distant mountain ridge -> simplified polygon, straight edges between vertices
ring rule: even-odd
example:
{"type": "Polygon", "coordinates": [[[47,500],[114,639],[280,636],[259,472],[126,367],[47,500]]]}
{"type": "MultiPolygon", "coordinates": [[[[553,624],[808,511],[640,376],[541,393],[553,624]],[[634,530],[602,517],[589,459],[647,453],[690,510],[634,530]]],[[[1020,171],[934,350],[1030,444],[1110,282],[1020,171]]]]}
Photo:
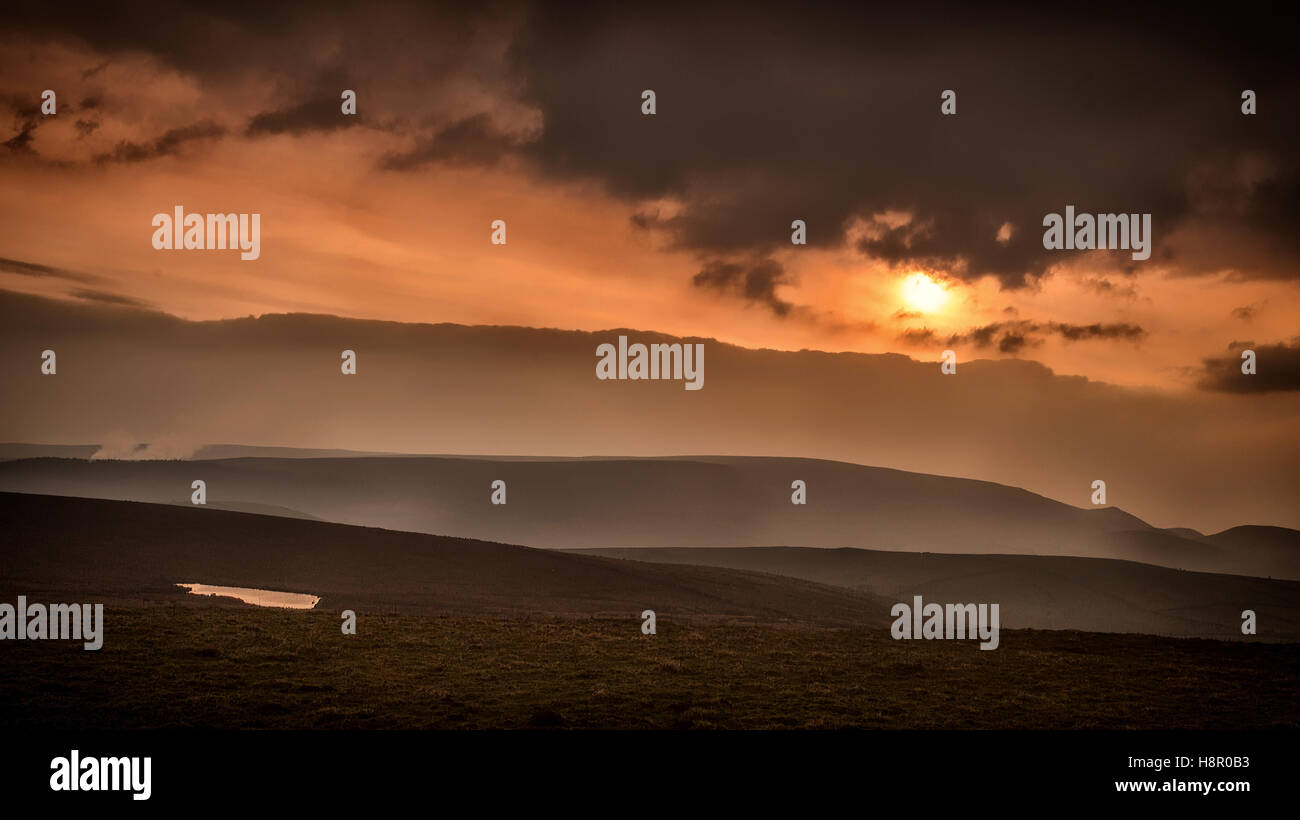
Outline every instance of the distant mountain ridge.
{"type": "Polygon", "coordinates": [[[1063,555],[1131,560],[1196,571],[1300,579],[1300,532],[1277,527],[1237,527],[1213,535],[1195,537],[1155,528],[1119,508],[1082,509],[999,484],[812,459],[717,456],[553,459],[406,456],[351,458],[245,458],[190,461],[98,461],[31,459],[0,462],[0,490],[189,505],[192,480],[205,480],[209,506],[259,510],[335,522],[551,548],[772,546],[841,547],[919,552],[1063,555]],[[791,504],[791,483],[806,481],[808,504],[791,504]],[[490,504],[491,484],[506,481],[507,504],[490,504]]]}

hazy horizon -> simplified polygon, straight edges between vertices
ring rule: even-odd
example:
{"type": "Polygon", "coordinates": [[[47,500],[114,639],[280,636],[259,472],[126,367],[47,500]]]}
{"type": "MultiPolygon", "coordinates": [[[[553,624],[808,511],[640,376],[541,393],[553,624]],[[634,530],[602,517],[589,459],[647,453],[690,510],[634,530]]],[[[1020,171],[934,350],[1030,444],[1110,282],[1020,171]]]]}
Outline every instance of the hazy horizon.
{"type": "MultiPolygon", "coordinates": [[[[578,456],[760,455],[823,459],[1001,483],[1086,508],[1094,479],[1108,481],[1108,501],[1154,524],[1217,531],[1245,523],[1300,527],[1300,479],[1293,466],[1300,461],[1300,394],[1230,394],[1137,390],[1054,373],[1043,365],[1019,360],[961,361],[957,376],[943,376],[937,364],[900,355],[754,350],[708,341],[702,391],[684,390],[680,381],[601,382],[595,378],[596,348],[620,333],[396,323],[301,315],[195,322],[140,309],[50,299],[0,291],[0,361],[22,401],[0,407],[0,427],[11,441],[104,446],[119,455],[148,440],[156,456],[183,455],[212,443],[423,454],[578,456]],[[58,376],[42,376],[38,354],[58,338],[58,376]],[[357,352],[357,375],[338,375],[342,349],[357,352]]],[[[667,340],[650,331],[625,330],[637,338],[667,340]]]]}

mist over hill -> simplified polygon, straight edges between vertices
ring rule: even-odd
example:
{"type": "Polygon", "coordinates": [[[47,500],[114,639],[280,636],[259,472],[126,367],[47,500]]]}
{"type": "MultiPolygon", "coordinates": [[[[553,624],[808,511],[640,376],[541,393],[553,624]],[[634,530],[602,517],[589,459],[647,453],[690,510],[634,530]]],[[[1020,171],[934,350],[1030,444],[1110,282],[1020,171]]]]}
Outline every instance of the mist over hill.
{"type": "Polygon", "coordinates": [[[483,457],[253,458],[177,461],[31,459],[0,462],[0,490],[190,505],[193,480],[205,481],[207,506],[549,548],[802,546],[955,553],[998,553],[1095,557],[1137,561],[1190,570],[1300,579],[1300,532],[1279,528],[1239,528],[1208,536],[1159,530],[1118,508],[1080,509],[1020,489],[992,483],[809,459],[692,456],[672,458],[515,459],[483,457]],[[807,505],[791,504],[793,481],[806,482],[807,505]],[[507,504],[491,504],[493,481],[505,481],[507,504]]]}
{"type": "Polygon", "coordinates": [[[337,452],[636,457],[700,453],[824,459],[997,482],[1077,505],[1088,505],[1094,479],[1108,482],[1108,501],[1158,526],[1192,527],[1205,533],[1248,524],[1299,527],[1300,395],[1177,394],[1125,388],[1054,373],[1039,363],[1012,359],[960,361],[955,377],[940,374],[937,350],[905,355],[749,349],[711,339],[670,337],[647,330],[613,328],[594,332],[515,327],[413,324],[297,314],[195,322],[143,309],[53,300],[0,291],[0,362],[8,394],[22,399],[0,403],[0,428],[6,441],[100,445],[97,458],[193,458],[213,442],[337,452]],[[597,348],[623,335],[638,341],[704,343],[704,389],[688,392],[679,381],[603,381],[596,379],[597,348]],[[41,375],[41,352],[57,352],[57,375],[41,375]],[[340,374],[342,350],[357,354],[357,374],[340,374]]]}

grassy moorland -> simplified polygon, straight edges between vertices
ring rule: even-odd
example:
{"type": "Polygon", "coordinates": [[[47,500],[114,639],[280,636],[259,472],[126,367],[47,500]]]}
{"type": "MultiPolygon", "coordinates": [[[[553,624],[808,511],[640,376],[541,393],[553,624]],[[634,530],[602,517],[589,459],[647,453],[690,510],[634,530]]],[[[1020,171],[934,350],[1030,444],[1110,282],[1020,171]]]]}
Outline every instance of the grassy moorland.
{"type": "Polygon", "coordinates": [[[1003,630],[1000,649],[982,653],[972,641],[892,641],[885,630],[800,628],[661,620],[657,636],[643,636],[636,619],[507,619],[361,614],[357,636],[342,636],[336,614],[231,607],[163,605],[107,610],[104,649],[88,653],[72,642],[7,642],[0,650],[0,727],[66,728],[222,727],[299,728],[1233,728],[1300,727],[1300,645],[1229,642],[1089,633],[1003,630]]]}

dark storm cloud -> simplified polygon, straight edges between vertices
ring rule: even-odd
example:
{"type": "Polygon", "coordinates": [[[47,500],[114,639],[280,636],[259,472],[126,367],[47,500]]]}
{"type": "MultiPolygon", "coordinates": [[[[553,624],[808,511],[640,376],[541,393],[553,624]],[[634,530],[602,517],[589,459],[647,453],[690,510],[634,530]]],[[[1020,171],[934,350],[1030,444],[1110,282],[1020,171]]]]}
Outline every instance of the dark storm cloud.
{"type": "Polygon", "coordinates": [[[119,142],[112,152],[96,155],[93,160],[98,163],[129,163],[140,162],[176,154],[184,144],[196,141],[221,139],[226,133],[225,127],[210,121],[203,121],[186,126],[169,130],[150,143],[138,143],[126,141],[119,142]]]}
{"type": "MultiPolygon", "coordinates": [[[[899,11],[840,9],[833,14],[792,7],[624,12],[597,8],[578,14],[538,6],[512,52],[526,85],[525,98],[543,110],[546,131],[527,151],[549,175],[601,179],[612,193],[633,200],[674,195],[686,208],[672,220],[641,219],[637,224],[667,232],[679,246],[708,252],[769,249],[787,242],[790,219],[806,219],[812,245],[839,245],[847,222],[891,209],[910,212],[913,222],[884,229],[857,242],[860,252],[894,264],[945,268],[961,279],[993,274],[1007,287],[1019,286],[1069,255],[1042,249],[1042,216],[1073,204],[1081,212],[1151,212],[1158,242],[1199,207],[1186,192],[1188,174],[1201,163],[1223,163],[1248,152],[1268,156],[1277,164],[1267,184],[1253,186],[1244,207],[1220,217],[1294,247],[1298,172],[1290,142],[1297,125],[1297,86],[1285,34],[1257,27],[1245,38],[1219,26],[1103,2],[1065,21],[1039,6],[1001,19],[982,10],[899,11]],[[1243,83],[1274,103],[1267,116],[1243,117],[1238,107],[1243,83]],[[957,116],[939,116],[940,91],[957,90],[957,116]],[[656,91],[658,114],[640,115],[641,90],[656,91]],[[1004,221],[1015,229],[1005,244],[995,238],[1004,221]]],[[[1296,275],[1290,272],[1255,270],[1247,275],[1296,275]]]]}
{"type": "MultiPolygon", "coordinates": [[[[1195,274],[1230,268],[1240,277],[1296,278],[1300,244],[1300,164],[1292,145],[1300,124],[1300,85],[1292,52],[1294,30],[1246,3],[1231,10],[1243,27],[1224,25],[1222,10],[1167,10],[1100,1],[1085,11],[1037,6],[999,12],[953,4],[888,8],[824,7],[771,3],[648,6],[551,4],[387,4],[363,9],[341,2],[314,3],[310,17],[282,2],[204,4],[178,1],[158,10],[126,2],[74,9],[59,3],[25,4],[6,16],[5,28],[35,36],[82,39],[104,53],[142,52],[214,84],[247,75],[274,82],[276,108],[248,112],[248,134],[302,134],[352,124],[338,113],[337,90],[366,83],[377,92],[358,106],[425,124],[431,101],[469,77],[480,83],[474,91],[539,113],[537,138],[509,137],[486,115],[413,128],[411,148],[381,157],[380,170],[414,171],[437,162],[490,165],[513,153],[544,180],[592,180],[632,204],[671,196],[682,204],[672,219],[642,215],[633,222],[707,258],[761,257],[788,243],[791,220],[805,219],[811,246],[844,247],[846,227],[890,210],[913,216],[904,224],[879,224],[854,240],[853,250],[893,265],[941,269],[958,280],[994,276],[1007,288],[1023,286],[1072,254],[1042,249],[1042,216],[1073,204],[1079,212],[1152,213],[1157,247],[1148,266],[1170,261],[1195,274]],[[1269,248],[1245,261],[1162,246],[1179,226],[1209,220],[1238,243],[1269,248]],[[483,79],[487,53],[470,35],[492,23],[516,18],[503,75],[483,79]],[[1267,172],[1243,181],[1227,171],[1245,156],[1261,158],[1267,172]],[[383,102],[395,83],[414,78],[424,93],[383,102]],[[1239,93],[1247,86],[1259,94],[1259,114],[1242,116],[1239,93]],[[957,91],[957,116],[939,115],[940,91],[957,91]],[[658,114],[649,118],[640,112],[642,90],[656,91],[658,114]],[[996,239],[1005,222],[1013,227],[1010,239],[996,239]]],[[[7,140],[10,150],[30,150],[30,128],[7,140]]],[[[122,160],[151,157],[150,147],[127,144],[122,160]]],[[[1097,255],[1109,264],[1142,269],[1123,255],[1097,255]]]]}
{"type": "Polygon", "coordinates": [[[361,125],[372,125],[372,118],[367,116],[368,106],[361,102],[354,114],[342,113],[342,92],[346,89],[354,91],[360,99],[369,99],[367,89],[358,87],[346,64],[330,64],[323,67],[317,67],[308,75],[288,77],[280,82],[280,97],[286,101],[281,107],[257,113],[250,118],[245,130],[245,135],[251,137],[281,134],[299,135],[333,131],[361,125]]]}
{"type": "Polygon", "coordinates": [[[344,115],[341,109],[341,90],[338,95],[306,101],[296,106],[260,113],[251,118],[245,132],[247,136],[256,136],[288,133],[297,135],[314,131],[328,131],[356,125],[358,115],[344,115]]]}
{"type": "Polygon", "coordinates": [[[225,81],[246,74],[260,78],[299,100],[314,99],[322,67],[320,54],[329,53],[331,69],[345,67],[349,76],[373,75],[377,87],[401,79],[385,72],[393,55],[423,57],[424,89],[431,91],[449,78],[475,44],[470,35],[485,25],[510,14],[518,4],[485,1],[424,3],[411,0],[370,4],[333,0],[317,0],[307,9],[292,0],[235,0],[216,4],[194,0],[174,0],[162,6],[130,0],[90,4],[54,0],[7,8],[0,30],[14,31],[32,39],[81,41],[108,55],[146,53],[170,67],[206,80],[225,81]]]}
{"type": "MultiPolygon", "coordinates": [[[[75,37],[109,53],[143,51],[179,69],[202,72],[226,70],[249,56],[251,35],[288,36],[295,32],[295,6],[290,3],[229,2],[215,5],[181,0],[160,7],[153,4],[121,0],[103,3],[50,2],[23,4],[6,10],[7,26],[49,38],[75,37]]],[[[321,2],[313,5],[323,12],[342,3],[321,2]]],[[[87,78],[106,67],[98,64],[85,72],[87,78]]]]}
{"type": "Polygon", "coordinates": [[[709,261],[693,278],[693,284],[697,287],[733,294],[747,301],[765,306],[777,317],[787,317],[795,306],[776,295],[776,286],[790,283],[782,264],[770,259],[763,259],[749,264],[742,264],[717,260],[709,261]]]}
{"type": "Polygon", "coordinates": [[[1229,353],[1225,356],[1203,358],[1198,385],[1205,390],[1228,393],[1255,393],[1293,391],[1300,390],[1300,336],[1288,342],[1255,346],[1252,342],[1233,341],[1229,346],[1229,353]],[[1243,361],[1242,354],[1246,349],[1254,350],[1256,357],[1256,373],[1248,375],[1242,372],[1243,361]]]}
{"type": "Polygon", "coordinates": [[[493,166],[519,145],[519,141],[514,137],[497,132],[492,126],[490,118],[486,115],[476,115],[448,125],[430,137],[421,140],[410,151],[389,153],[380,159],[379,167],[385,170],[404,171],[436,163],[493,166]]]}

